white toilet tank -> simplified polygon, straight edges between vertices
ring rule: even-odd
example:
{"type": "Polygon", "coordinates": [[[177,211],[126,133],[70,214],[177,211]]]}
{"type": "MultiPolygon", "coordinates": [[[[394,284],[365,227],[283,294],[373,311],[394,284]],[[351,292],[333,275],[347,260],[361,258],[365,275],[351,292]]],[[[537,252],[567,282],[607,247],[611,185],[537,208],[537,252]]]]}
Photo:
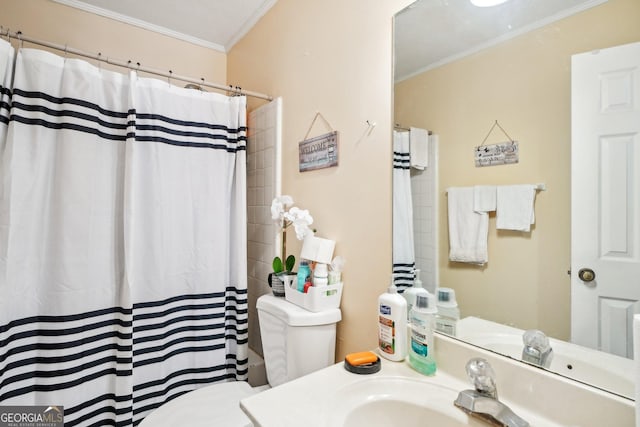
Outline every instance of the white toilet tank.
{"type": "Polygon", "coordinates": [[[331,365],[335,362],[336,323],[341,320],[341,311],[337,308],[319,312],[310,312],[281,298],[270,295],[264,295],[257,300],[257,306],[263,350],[268,382],[273,387],[331,365]]]}

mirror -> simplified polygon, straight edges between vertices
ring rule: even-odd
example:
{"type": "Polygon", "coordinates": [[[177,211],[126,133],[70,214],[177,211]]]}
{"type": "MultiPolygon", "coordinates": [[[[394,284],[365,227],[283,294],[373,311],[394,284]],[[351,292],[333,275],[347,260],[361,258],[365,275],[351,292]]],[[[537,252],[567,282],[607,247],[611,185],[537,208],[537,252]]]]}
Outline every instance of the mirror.
{"type": "MultiPolygon", "coordinates": [[[[633,365],[630,359],[571,344],[571,278],[567,271],[571,269],[571,55],[639,41],[640,31],[635,20],[640,12],[640,4],[635,0],[594,0],[541,1],[513,0],[492,8],[478,8],[463,0],[418,0],[395,16],[394,24],[395,81],[394,120],[400,131],[413,127],[426,129],[432,132],[427,168],[422,171],[411,169],[415,258],[425,288],[433,291],[436,286],[454,288],[466,333],[457,337],[517,359],[521,359],[523,331],[534,329],[542,331],[550,338],[558,366],[550,366],[551,370],[629,398],[634,398],[633,365]],[[495,212],[489,213],[488,262],[482,266],[449,261],[447,188],[481,185],[538,184],[543,183],[547,191],[537,191],[535,198],[535,220],[530,232],[497,230],[495,212]],[[477,146],[499,144],[512,139],[519,142],[518,163],[477,168],[474,163],[474,151],[477,146]],[[478,34],[473,32],[476,23],[484,25],[478,34]],[[501,127],[490,131],[497,121],[501,127]]],[[[402,262],[396,260],[394,250],[394,272],[402,262]]],[[[394,209],[394,242],[396,238],[396,213],[394,209]]]]}

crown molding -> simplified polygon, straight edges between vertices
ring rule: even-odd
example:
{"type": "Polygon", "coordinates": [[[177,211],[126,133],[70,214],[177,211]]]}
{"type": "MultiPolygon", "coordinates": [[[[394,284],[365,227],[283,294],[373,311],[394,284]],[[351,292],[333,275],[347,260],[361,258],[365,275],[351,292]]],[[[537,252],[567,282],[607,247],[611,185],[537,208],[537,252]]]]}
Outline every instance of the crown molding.
{"type": "Polygon", "coordinates": [[[236,33],[229,39],[225,45],[225,48],[227,52],[252,29],[255,25],[275,4],[277,0],[265,0],[257,10],[247,19],[236,33]]]}
{"type": "Polygon", "coordinates": [[[53,1],[68,6],[101,16],[164,35],[191,43],[197,45],[224,53],[227,52],[224,46],[214,43],[192,36],[141,20],[102,8],[88,4],[78,0],[51,0],[53,1]]]}

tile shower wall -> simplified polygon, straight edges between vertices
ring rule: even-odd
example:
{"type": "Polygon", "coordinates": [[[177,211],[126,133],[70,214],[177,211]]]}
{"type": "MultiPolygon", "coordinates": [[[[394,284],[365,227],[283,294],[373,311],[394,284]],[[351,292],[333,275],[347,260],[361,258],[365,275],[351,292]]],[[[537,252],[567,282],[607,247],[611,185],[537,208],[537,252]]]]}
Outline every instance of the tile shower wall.
{"type": "Polygon", "coordinates": [[[438,162],[438,135],[430,135],[429,140],[429,166],[423,170],[411,169],[411,183],[413,207],[414,237],[416,268],[421,270],[420,277],[423,282],[423,286],[431,292],[435,292],[435,287],[439,285],[437,239],[438,213],[438,174],[437,170],[438,162]]]}
{"type": "Polygon", "coordinates": [[[249,113],[248,122],[247,169],[247,191],[248,227],[247,231],[248,271],[249,338],[249,347],[261,355],[262,351],[256,304],[257,299],[264,294],[271,292],[267,282],[278,239],[277,230],[271,218],[270,208],[272,199],[280,192],[280,162],[279,158],[281,131],[281,99],[279,98],[260,107],[249,113]]]}

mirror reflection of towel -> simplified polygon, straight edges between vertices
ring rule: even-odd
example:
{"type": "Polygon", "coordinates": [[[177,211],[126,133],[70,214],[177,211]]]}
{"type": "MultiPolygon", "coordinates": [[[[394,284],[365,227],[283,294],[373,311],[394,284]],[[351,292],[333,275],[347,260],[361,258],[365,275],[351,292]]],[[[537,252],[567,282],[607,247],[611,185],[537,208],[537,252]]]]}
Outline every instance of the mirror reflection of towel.
{"type": "Polygon", "coordinates": [[[410,148],[410,163],[411,167],[421,170],[424,170],[428,165],[428,150],[429,138],[427,130],[418,128],[411,127],[409,132],[410,148]]]}
{"type": "Polygon", "coordinates": [[[474,187],[453,187],[448,189],[448,204],[449,238],[450,247],[449,260],[456,262],[462,262],[483,265],[488,261],[487,239],[488,233],[488,214],[484,212],[474,212],[474,187]]]}
{"type": "Polygon", "coordinates": [[[496,194],[496,228],[500,229],[530,232],[530,225],[535,224],[534,205],[536,190],[535,184],[524,184],[522,185],[498,186],[496,194]]]}
{"type": "Polygon", "coordinates": [[[496,185],[479,185],[474,187],[474,211],[479,212],[490,212],[496,210],[496,185]]]}

